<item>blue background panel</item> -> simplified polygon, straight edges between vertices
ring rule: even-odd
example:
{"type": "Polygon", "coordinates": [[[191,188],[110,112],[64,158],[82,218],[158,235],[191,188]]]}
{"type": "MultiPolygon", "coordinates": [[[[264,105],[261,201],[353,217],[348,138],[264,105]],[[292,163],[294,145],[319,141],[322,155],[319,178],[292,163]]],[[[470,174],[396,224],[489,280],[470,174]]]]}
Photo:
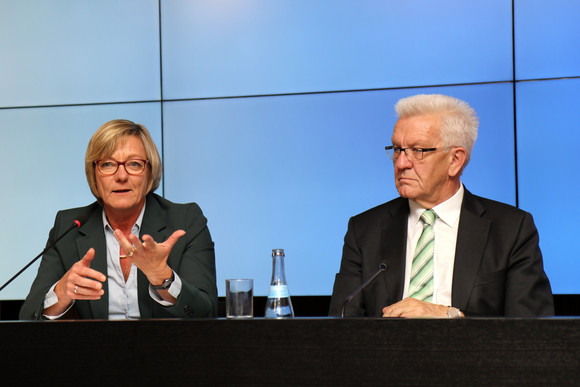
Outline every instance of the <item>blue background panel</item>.
{"type": "Polygon", "coordinates": [[[164,97],[170,99],[251,95],[376,88],[506,80],[512,77],[511,42],[511,2],[482,0],[465,2],[420,0],[404,1],[333,1],[253,0],[243,1],[205,0],[201,1],[174,0],[162,2],[164,97]]]}
{"type": "Polygon", "coordinates": [[[580,11],[580,2],[576,0],[515,0],[515,51],[516,75],[517,79],[547,78],[580,76],[580,25],[579,21],[580,11]]]}
{"type": "Polygon", "coordinates": [[[122,0],[77,1],[57,0],[46,1],[20,0],[18,1],[1,1],[0,22],[0,46],[2,50],[0,65],[0,107],[30,106],[150,100],[160,98],[159,24],[157,0],[122,0]]]}
{"type": "MultiPolygon", "coordinates": [[[[287,249],[287,273],[292,295],[329,295],[338,266],[348,217],[395,197],[392,166],[385,154],[395,120],[393,105],[399,98],[413,94],[442,92],[468,101],[479,114],[481,125],[472,160],[462,179],[471,192],[512,204],[532,212],[538,225],[547,270],[555,293],[580,293],[578,260],[567,246],[578,226],[560,216],[567,210],[578,179],[572,155],[559,154],[559,164],[546,163],[539,150],[550,142],[573,144],[578,141],[578,79],[540,80],[544,78],[580,77],[578,2],[573,0],[514,0],[515,40],[512,35],[512,0],[425,0],[301,1],[279,0],[128,0],[122,1],[0,0],[0,74],[0,161],[5,165],[0,204],[4,253],[0,258],[0,271],[5,281],[43,248],[57,210],[93,202],[85,181],[82,162],[89,137],[102,123],[115,118],[128,118],[147,125],[165,156],[165,196],[174,201],[197,201],[207,215],[216,244],[219,292],[223,295],[225,277],[255,277],[256,293],[264,295],[271,271],[270,249],[280,247],[287,249]],[[512,43],[516,68],[513,72],[512,43]]],[[[3,300],[25,298],[36,270],[32,268],[0,295],[3,300]]]]}
{"type": "Polygon", "coordinates": [[[575,215],[577,193],[580,189],[580,172],[578,168],[578,154],[575,147],[580,143],[580,110],[577,105],[580,100],[580,79],[542,82],[526,82],[517,85],[518,101],[518,143],[520,207],[531,212],[540,231],[540,242],[543,253],[546,270],[551,281],[553,293],[565,294],[580,293],[580,283],[578,279],[580,271],[580,257],[575,245],[579,228],[575,215]]]}
{"type": "MultiPolygon", "coordinates": [[[[89,189],[84,170],[84,159],[87,146],[92,134],[105,122],[117,118],[125,118],[139,122],[147,126],[157,144],[161,143],[160,103],[144,103],[73,107],[10,109],[0,111],[0,126],[2,133],[0,144],[0,165],[7,166],[2,171],[3,185],[0,203],[0,212],[4,221],[0,223],[3,246],[0,262],[0,284],[4,283],[42,251],[58,210],[88,205],[95,200],[89,189]]],[[[2,291],[1,299],[24,299],[37,272],[38,262],[2,291]]]]}
{"type": "MultiPolygon", "coordinates": [[[[165,195],[171,200],[182,202],[197,201],[205,212],[216,246],[219,291],[223,296],[225,278],[254,278],[256,295],[266,295],[271,273],[270,249],[285,248],[287,256],[286,269],[291,292],[298,295],[323,295],[331,293],[335,274],[339,268],[343,239],[349,217],[396,197],[392,161],[387,158],[384,146],[389,143],[396,118],[393,107],[399,98],[425,91],[414,89],[407,90],[362,92],[175,102],[164,103],[164,134],[166,151],[165,162],[165,195]]],[[[428,91],[446,93],[469,101],[483,114],[481,134],[472,162],[465,174],[466,186],[477,194],[512,203],[515,197],[513,159],[513,112],[510,107],[513,92],[508,84],[435,88],[428,91]]]]}

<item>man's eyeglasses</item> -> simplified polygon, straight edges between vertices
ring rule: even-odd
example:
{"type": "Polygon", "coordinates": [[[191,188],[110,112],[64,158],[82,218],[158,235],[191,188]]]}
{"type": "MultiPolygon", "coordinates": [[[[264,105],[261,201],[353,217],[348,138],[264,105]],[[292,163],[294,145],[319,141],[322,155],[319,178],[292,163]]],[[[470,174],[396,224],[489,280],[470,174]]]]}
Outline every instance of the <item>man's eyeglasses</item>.
{"type": "Polygon", "coordinates": [[[428,148],[410,147],[404,148],[396,146],[386,146],[385,149],[388,155],[393,161],[397,160],[400,156],[403,151],[409,160],[423,160],[425,153],[431,152],[439,150],[446,149],[447,148],[428,148]]]}
{"type": "Polygon", "coordinates": [[[103,175],[112,175],[116,173],[120,165],[123,165],[127,173],[131,175],[139,175],[143,173],[149,160],[135,159],[128,160],[124,162],[119,162],[114,160],[108,159],[110,160],[98,160],[93,163],[96,165],[98,171],[103,175]]]}

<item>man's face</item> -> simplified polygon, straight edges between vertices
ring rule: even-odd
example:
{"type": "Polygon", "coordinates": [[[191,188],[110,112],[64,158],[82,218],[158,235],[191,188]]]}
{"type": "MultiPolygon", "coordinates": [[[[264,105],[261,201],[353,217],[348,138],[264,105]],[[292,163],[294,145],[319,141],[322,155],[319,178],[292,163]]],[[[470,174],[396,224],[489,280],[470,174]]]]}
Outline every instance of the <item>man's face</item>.
{"type": "Polygon", "coordinates": [[[410,147],[423,148],[439,148],[435,151],[425,153],[422,160],[414,159],[410,150],[401,153],[399,157],[394,162],[395,184],[400,196],[416,201],[425,208],[431,208],[449,198],[455,193],[454,182],[450,173],[455,175],[449,168],[452,161],[452,154],[445,149],[439,150],[443,147],[440,135],[441,117],[432,114],[399,119],[395,125],[392,137],[392,145],[404,148],[410,147]]]}
{"type": "MultiPolygon", "coordinates": [[[[140,211],[145,200],[149,171],[147,166],[141,175],[129,175],[124,166],[119,165],[117,172],[115,174],[107,176],[101,174],[97,169],[95,173],[98,192],[102,198],[105,209],[118,214],[134,214],[140,211]]],[[[120,162],[124,162],[131,159],[147,159],[145,149],[141,140],[137,136],[129,135],[119,142],[114,152],[109,159],[120,162]]]]}

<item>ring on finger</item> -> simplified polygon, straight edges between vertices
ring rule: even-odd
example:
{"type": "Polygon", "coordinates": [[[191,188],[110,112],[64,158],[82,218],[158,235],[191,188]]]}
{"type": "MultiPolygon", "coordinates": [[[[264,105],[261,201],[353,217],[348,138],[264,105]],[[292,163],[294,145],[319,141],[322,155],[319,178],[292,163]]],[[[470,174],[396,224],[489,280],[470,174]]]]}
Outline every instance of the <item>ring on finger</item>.
{"type": "Polygon", "coordinates": [[[127,254],[128,257],[132,257],[136,249],[135,250],[135,246],[132,246],[132,250],[127,254]]]}
{"type": "Polygon", "coordinates": [[[79,285],[75,286],[74,291],[75,294],[78,294],[77,289],[78,291],[78,286],[79,285]]]}

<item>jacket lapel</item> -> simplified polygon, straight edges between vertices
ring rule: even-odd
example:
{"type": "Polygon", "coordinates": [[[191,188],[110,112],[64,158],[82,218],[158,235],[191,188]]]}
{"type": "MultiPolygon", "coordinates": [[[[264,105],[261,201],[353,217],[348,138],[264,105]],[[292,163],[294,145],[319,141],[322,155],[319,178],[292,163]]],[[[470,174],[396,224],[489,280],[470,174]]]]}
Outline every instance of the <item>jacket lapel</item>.
{"type": "MultiPolygon", "coordinates": [[[[140,233],[140,239],[144,235],[149,235],[158,243],[164,242],[169,237],[166,234],[166,218],[165,213],[162,209],[155,195],[151,194],[147,196],[145,212],[142,223],[140,233]]],[[[152,302],[154,302],[149,295],[149,283],[146,276],[139,270],[138,273],[138,294],[140,313],[142,319],[155,317],[153,315],[152,302]]]]}
{"type": "Polygon", "coordinates": [[[485,246],[488,236],[490,225],[490,221],[484,218],[485,208],[481,202],[466,189],[463,200],[458,231],[453,274],[452,295],[452,304],[460,309],[465,309],[475,282],[478,270],[483,257],[485,246]]]}
{"type": "MultiPolygon", "coordinates": [[[[95,249],[95,256],[91,264],[91,268],[100,272],[107,276],[107,258],[106,243],[103,226],[102,217],[102,207],[97,205],[84,225],[79,228],[79,232],[81,235],[76,242],[79,259],[81,259],[91,247],[95,249]]],[[[105,294],[101,299],[89,301],[93,319],[108,319],[108,281],[104,281],[103,286],[105,294]]]]}
{"type": "Polygon", "coordinates": [[[381,229],[381,257],[385,257],[385,262],[388,267],[386,272],[382,274],[382,279],[386,293],[384,296],[383,305],[390,305],[402,299],[404,287],[406,252],[407,228],[407,221],[409,213],[408,199],[399,198],[393,207],[388,210],[386,215],[382,222],[381,229]],[[389,295],[396,295],[396,299],[389,299],[389,295]]]}

